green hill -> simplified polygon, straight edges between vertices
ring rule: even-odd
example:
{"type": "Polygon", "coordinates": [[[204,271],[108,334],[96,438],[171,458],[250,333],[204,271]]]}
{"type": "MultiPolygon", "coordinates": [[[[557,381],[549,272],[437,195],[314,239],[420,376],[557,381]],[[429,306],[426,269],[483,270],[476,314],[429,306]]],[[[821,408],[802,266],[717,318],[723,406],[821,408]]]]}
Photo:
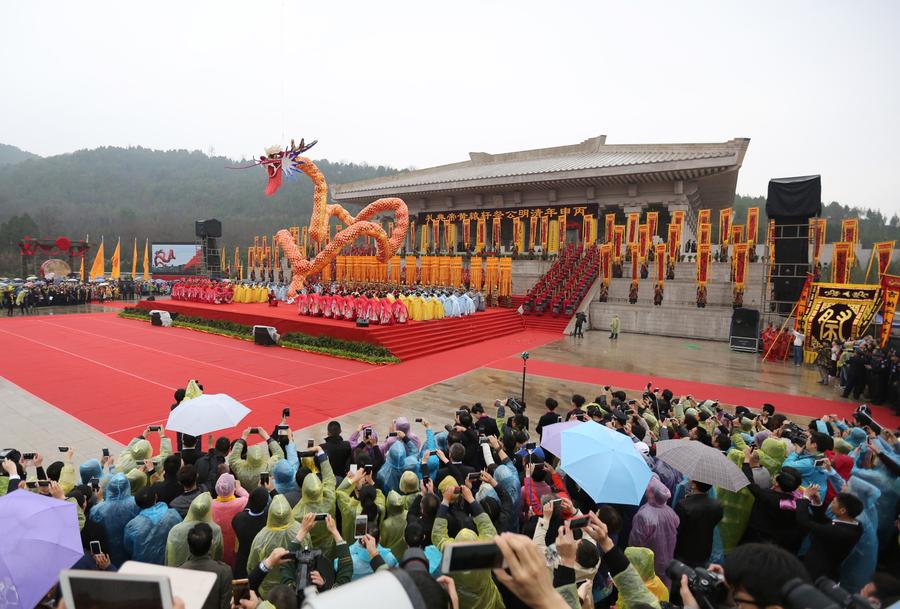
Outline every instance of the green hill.
{"type": "Polygon", "coordinates": [[[11,165],[30,159],[37,159],[42,158],[37,155],[20,149],[14,146],[0,143],[0,165],[11,165]]]}

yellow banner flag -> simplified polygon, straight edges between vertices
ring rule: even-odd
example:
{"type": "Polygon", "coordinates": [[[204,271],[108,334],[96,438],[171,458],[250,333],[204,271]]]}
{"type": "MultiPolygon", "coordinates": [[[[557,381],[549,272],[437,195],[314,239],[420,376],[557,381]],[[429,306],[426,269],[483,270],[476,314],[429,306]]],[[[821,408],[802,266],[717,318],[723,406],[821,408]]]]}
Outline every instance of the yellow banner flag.
{"type": "Polygon", "coordinates": [[[113,253],[111,261],[111,279],[120,279],[120,238],[113,253]]]}
{"type": "Polygon", "coordinates": [[[136,278],[137,264],[137,257],[138,255],[136,238],[134,238],[134,242],[132,264],[131,277],[133,281],[136,278]]]}
{"type": "Polygon", "coordinates": [[[149,244],[148,239],[145,239],[145,244],[143,264],[143,281],[150,281],[150,272],[149,270],[150,266],[149,251],[148,246],[149,244]]]}
{"type": "Polygon", "coordinates": [[[90,272],[90,279],[92,280],[98,277],[102,278],[104,275],[104,245],[102,240],[98,248],[90,272]]]}
{"type": "Polygon", "coordinates": [[[81,257],[80,270],[80,282],[84,282],[85,275],[84,262],[84,257],[83,253],[81,257]]]}

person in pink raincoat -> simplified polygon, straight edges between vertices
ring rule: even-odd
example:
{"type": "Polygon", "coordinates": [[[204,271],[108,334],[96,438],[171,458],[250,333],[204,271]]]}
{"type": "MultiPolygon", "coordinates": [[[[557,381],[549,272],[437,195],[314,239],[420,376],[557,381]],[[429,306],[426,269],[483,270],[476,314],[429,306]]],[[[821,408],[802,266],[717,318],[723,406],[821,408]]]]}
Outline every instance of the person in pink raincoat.
{"type": "Polygon", "coordinates": [[[221,527],[223,547],[222,561],[234,568],[236,551],[236,534],[231,524],[234,517],[246,507],[249,495],[247,491],[238,485],[233,475],[226,473],[220,476],[215,485],[217,496],[212,505],[211,513],[213,521],[221,527]]]}
{"type": "Polygon", "coordinates": [[[674,556],[678,527],[680,520],[674,509],[670,508],[667,503],[671,496],[670,490],[655,475],[650,481],[645,492],[647,502],[638,510],[633,519],[629,542],[629,546],[638,546],[651,549],[654,553],[654,562],[657,575],[662,579],[666,586],[670,586],[671,582],[665,572],[668,565],[674,556]]]}

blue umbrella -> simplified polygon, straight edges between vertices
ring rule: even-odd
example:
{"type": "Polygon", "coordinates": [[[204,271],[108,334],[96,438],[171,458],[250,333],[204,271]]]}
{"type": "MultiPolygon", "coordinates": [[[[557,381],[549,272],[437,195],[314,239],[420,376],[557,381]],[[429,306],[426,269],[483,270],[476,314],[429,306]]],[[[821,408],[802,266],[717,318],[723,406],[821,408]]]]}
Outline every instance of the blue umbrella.
{"type": "Polygon", "coordinates": [[[22,490],[18,490],[0,498],[0,588],[2,592],[0,607],[12,609],[32,609],[58,580],[59,572],[70,567],[84,555],[81,543],[76,507],[73,503],[52,498],[22,490]]]}
{"type": "Polygon", "coordinates": [[[561,446],[561,468],[592,498],[599,503],[613,503],[639,505],[652,475],[650,468],[629,437],[589,420],[583,424],[563,430],[561,446]]]}

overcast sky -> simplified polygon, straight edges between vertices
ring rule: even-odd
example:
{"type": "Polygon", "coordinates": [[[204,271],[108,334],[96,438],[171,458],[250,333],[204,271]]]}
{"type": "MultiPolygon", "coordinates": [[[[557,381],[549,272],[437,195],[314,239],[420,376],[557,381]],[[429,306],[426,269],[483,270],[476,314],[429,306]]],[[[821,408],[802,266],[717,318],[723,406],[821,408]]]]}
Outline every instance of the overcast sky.
{"type": "Polygon", "coordinates": [[[737,189],[741,194],[765,194],[768,178],[822,173],[823,199],[900,213],[900,1],[614,1],[322,1],[290,0],[111,2],[7,2],[0,3],[0,141],[46,156],[105,145],[200,149],[234,157],[259,155],[265,146],[295,138],[319,139],[313,157],[419,167],[465,160],[469,151],[501,152],[573,143],[604,133],[610,143],[711,142],[746,136],[752,139],[737,189]]]}

